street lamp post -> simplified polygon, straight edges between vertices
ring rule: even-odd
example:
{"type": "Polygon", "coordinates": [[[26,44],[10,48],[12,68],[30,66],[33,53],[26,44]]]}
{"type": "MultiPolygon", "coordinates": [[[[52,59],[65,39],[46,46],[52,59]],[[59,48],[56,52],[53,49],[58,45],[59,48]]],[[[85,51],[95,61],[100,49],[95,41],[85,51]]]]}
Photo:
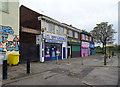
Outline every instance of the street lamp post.
{"type": "Polygon", "coordinates": [[[43,38],[44,32],[46,28],[42,28],[41,31],[41,33],[42,37],[41,35],[42,42],[44,40],[44,36],[43,38]]]}

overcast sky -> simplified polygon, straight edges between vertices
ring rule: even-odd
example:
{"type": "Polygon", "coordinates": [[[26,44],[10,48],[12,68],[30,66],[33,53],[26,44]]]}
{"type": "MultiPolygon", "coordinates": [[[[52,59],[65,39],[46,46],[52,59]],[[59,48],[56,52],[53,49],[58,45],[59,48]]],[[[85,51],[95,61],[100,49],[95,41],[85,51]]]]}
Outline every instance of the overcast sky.
{"type": "MultiPolygon", "coordinates": [[[[118,1],[120,0],[20,0],[20,5],[24,5],[38,12],[48,16],[54,19],[64,23],[71,24],[75,27],[80,29],[84,29],[88,31],[91,31],[96,25],[97,24],[101,22],[109,22],[109,24],[113,24],[113,28],[117,30],[116,31],[118,30],[118,1]]],[[[117,33],[115,36],[116,40],[118,37],[117,33]]],[[[117,40],[114,42],[116,43],[119,41],[117,40]]]]}

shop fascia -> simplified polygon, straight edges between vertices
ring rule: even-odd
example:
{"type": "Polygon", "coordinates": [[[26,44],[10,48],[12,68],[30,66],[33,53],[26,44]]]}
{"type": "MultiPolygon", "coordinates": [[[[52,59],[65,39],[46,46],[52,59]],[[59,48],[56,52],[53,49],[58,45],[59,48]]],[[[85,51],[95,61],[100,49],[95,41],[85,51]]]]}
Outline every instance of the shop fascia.
{"type": "Polygon", "coordinates": [[[83,42],[83,40],[81,46],[84,47],[89,48],[90,44],[89,42],[83,42]]]}
{"type": "Polygon", "coordinates": [[[67,38],[69,39],[66,40],[70,43],[76,43],[80,44],[80,40],[74,39],[67,38]]]}
{"type": "Polygon", "coordinates": [[[62,43],[67,41],[67,38],[63,37],[57,36],[46,34],[44,34],[43,37],[45,40],[45,42],[58,43],[62,43]]]}
{"type": "Polygon", "coordinates": [[[90,48],[94,48],[94,43],[90,43],[90,48]]]}

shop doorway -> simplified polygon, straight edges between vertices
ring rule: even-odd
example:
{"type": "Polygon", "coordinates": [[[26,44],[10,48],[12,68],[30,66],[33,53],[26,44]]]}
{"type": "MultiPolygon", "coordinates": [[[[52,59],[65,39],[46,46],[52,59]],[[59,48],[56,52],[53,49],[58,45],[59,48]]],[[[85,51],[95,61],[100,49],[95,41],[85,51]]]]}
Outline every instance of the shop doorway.
{"type": "Polygon", "coordinates": [[[69,48],[67,48],[68,52],[67,54],[69,55],[66,57],[71,57],[70,53],[71,49],[69,48]]]}
{"type": "Polygon", "coordinates": [[[66,49],[67,48],[63,47],[63,58],[66,58],[66,49]]]}

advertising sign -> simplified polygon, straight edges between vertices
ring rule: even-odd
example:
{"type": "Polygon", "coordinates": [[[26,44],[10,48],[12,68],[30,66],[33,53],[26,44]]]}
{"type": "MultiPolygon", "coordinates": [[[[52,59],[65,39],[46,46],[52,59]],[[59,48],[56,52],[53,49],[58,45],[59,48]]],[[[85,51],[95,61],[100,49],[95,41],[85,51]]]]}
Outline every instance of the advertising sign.
{"type": "Polygon", "coordinates": [[[88,42],[82,42],[82,47],[89,47],[90,43],[88,42]]]}
{"type": "Polygon", "coordinates": [[[45,34],[44,33],[44,38],[49,39],[58,40],[63,41],[67,41],[67,39],[63,37],[56,36],[45,34]]]}
{"type": "Polygon", "coordinates": [[[61,43],[62,45],[63,41],[60,41],[52,40],[45,40],[45,42],[56,43],[61,43]]]}
{"type": "Polygon", "coordinates": [[[94,43],[90,43],[90,48],[94,48],[94,43]]]}
{"type": "Polygon", "coordinates": [[[68,42],[80,43],[80,40],[74,39],[67,39],[68,42]]]}

